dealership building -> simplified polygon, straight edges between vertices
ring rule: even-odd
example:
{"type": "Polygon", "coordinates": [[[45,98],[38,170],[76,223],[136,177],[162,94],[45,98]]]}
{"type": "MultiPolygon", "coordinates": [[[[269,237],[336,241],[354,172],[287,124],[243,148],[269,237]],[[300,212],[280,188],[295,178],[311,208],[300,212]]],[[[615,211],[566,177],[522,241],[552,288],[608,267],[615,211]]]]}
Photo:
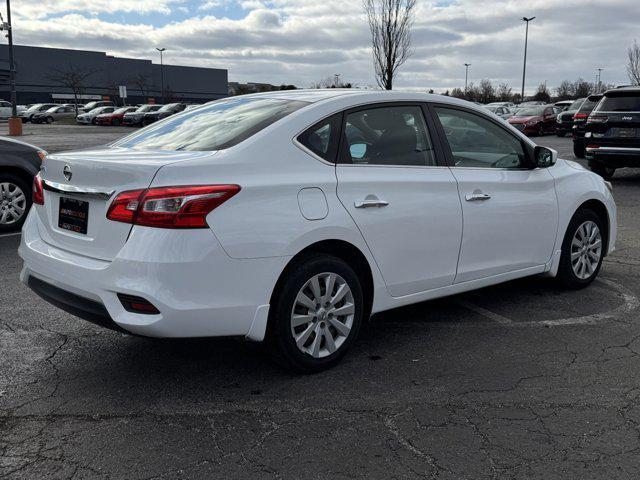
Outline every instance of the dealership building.
{"type": "MultiPolygon", "coordinates": [[[[68,86],[74,82],[68,78],[85,78],[79,83],[82,103],[92,100],[111,100],[120,104],[124,101],[119,94],[121,86],[126,86],[127,104],[180,102],[200,103],[228,96],[228,75],[226,69],[154,64],[149,60],[114,57],[103,52],[26,46],[14,46],[17,100],[20,105],[44,102],[63,103],[73,103],[73,89],[68,86]],[[164,99],[162,89],[164,78],[164,99]]],[[[10,100],[8,46],[0,44],[0,99],[10,100]]]]}

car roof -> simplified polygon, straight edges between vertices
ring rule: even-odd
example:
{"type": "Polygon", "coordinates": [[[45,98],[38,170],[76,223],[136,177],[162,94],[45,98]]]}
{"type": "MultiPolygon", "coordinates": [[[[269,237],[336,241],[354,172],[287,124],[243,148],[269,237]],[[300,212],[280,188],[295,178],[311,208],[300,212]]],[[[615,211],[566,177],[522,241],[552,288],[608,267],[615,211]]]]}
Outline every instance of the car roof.
{"type": "Polygon", "coordinates": [[[640,86],[624,86],[626,87],[621,87],[605,91],[604,94],[606,96],[624,96],[630,94],[636,95],[640,95],[640,86]]]}

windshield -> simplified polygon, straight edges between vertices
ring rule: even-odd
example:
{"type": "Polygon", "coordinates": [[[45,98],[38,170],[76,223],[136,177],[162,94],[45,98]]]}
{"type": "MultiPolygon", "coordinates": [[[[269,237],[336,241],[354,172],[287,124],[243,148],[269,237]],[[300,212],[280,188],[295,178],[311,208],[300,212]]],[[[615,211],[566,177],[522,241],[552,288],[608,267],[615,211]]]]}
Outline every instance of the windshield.
{"type": "Polygon", "coordinates": [[[129,111],[131,107],[122,107],[120,108],[115,110],[113,113],[119,114],[128,112],[129,111]]]}
{"type": "Polygon", "coordinates": [[[156,110],[161,107],[158,105],[142,105],[144,106],[140,106],[135,112],[138,112],[141,113],[156,110]]]}
{"type": "Polygon", "coordinates": [[[539,106],[537,107],[525,107],[518,111],[517,110],[516,116],[542,116],[545,109],[545,107],[543,106],[539,106]]]}
{"type": "Polygon", "coordinates": [[[582,98],[574,101],[567,109],[567,111],[577,111],[585,100],[586,99],[582,98]]]}
{"type": "Polygon", "coordinates": [[[286,116],[307,105],[307,102],[266,98],[249,98],[236,97],[217,101],[197,109],[175,115],[129,136],[115,143],[114,146],[141,149],[206,151],[220,150],[232,147],[286,116]]]}
{"type": "Polygon", "coordinates": [[[640,112],[640,93],[633,95],[623,95],[605,96],[596,109],[597,111],[606,112],[640,112]]]}
{"type": "Polygon", "coordinates": [[[165,112],[171,110],[177,106],[179,104],[168,104],[163,106],[158,110],[161,112],[165,112]]]}
{"type": "Polygon", "coordinates": [[[485,106],[486,109],[491,112],[494,113],[497,111],[498,107],[496,106],[485,106]]]}
{"type": "Polygon", "coordinates": [[[46,109],[46,113],[54,113],[61,107],[55,106],[57,107],[52,107],[47,110],[46,109]]]}
{"type": "Polygon", "coordinates": [[[35,111],[39,110],[40,107],[44,105],[42,104],[35,104],[28,108],[28,111],[35,111]]]}

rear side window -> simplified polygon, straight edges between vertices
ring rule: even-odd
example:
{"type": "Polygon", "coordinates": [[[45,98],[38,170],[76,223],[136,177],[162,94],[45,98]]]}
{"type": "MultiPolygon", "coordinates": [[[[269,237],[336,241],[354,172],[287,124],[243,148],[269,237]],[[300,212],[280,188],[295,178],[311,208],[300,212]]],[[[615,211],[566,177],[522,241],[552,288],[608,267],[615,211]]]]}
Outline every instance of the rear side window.
{"type": "Polygon", "coordinates": [[[635,95],[623,95],[605,96],[596,109],[596,111],[607,112],[640,112],[640,93],[635,95]]]}
{"type": "Polygon", "coordinates": [[[113,146],[138,149],[161,150],[209,151],[226,149],[236,145],[277,121],[307,105],[307,102],[279,99],[234,97],[215,102],[168,118],[140,131],[128,136],[114,144],[113,146]]]}
{"type": "Polygon", "coordinates": [[[308,149],[320,157],[329,162],[335,163],[338,150],[340,133],[342,118],[342,114],[336,114],[315,124],[304,132],[298,137],[298,141],[308,149]]]}
{"type": "Polygon", "coordinates": [[[579,113],[588,113],[592,112],[601,99],[602,97],[597,96],[599,97],[590,97],[586,99],[582,105],[579,110],[579,113]]]}

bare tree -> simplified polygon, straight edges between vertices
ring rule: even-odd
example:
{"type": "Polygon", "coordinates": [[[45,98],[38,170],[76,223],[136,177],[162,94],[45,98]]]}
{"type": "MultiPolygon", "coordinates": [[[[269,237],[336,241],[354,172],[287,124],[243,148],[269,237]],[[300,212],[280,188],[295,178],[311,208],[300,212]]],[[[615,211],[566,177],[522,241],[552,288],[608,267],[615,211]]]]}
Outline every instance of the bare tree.
{"type": "Polygon", "coordinates": [[[551,96],[546,84],[545,83],[541,83],[538,87],[536,93],[533,98],[534,100],[539,101],[549,102],[551,98],[551,96]]]}
{"type": "Polygon", "coordinates": [[[479,90],[480,102],[486,104],[495,101],[495,88],[492,82],[488,79],[482,79],[479,86],[479,90]]]}
{"type": "Polygon", "coordinates": [[[572,98],[575,96],[575,85],[571,83],[571,82],[567,80],[563,80],[560,85],[556,88],[557,98],[559,100],[564,100],[572,98]]]}
{"type": "Polygon", "coordinates": [[[51,73],[48,75],[48,79],[58,85],[67,88],[71,90],[74,96],[74,102],[76,114],[78,114],[78,100],[82,95],[86,88],[87,79],[94,74],[93,70],[81,68],[70,63],[67,67],[59,69],[53,69],[51,73]]]}
{"type": "Polygon", "coordinates": [[[371,34],[375,74],[378,85],[387,90],[391,90],[396,72],[412,54],[411,47],[411,30],[414,20],[414,8],[417,0],[363,0],[364,9],[367,16],[371,34]]]}
{"type": "Polygon", "coordinates": [[[640,85],[640,46],[635,39],[633,44],[628,50],[628,56],[627,71],[630,81],[635,85],[640,85]]]}
{"type": "Polygon", "coordinates": [[[132,78],[131,82],[139,89],[143,97],[149,97],[150,87],[151,89],[149,78],[147,75],[140,73],[132,78]]]}
{"type": "Polygon", "coordinates": [[[499,100],[499,101],[506,102],[511,101],[513,97],[512,88],[509,84],[505,83],[500,83],[497,90],[497,96],[499,100]]]}
{"type": "Polygon", "coordinates": [[[583,98],[589,96],[594,90],[594,85],[586,81],[582,78],[580,78],[573,83],[574,94],[575,98],[583,98]]]}

